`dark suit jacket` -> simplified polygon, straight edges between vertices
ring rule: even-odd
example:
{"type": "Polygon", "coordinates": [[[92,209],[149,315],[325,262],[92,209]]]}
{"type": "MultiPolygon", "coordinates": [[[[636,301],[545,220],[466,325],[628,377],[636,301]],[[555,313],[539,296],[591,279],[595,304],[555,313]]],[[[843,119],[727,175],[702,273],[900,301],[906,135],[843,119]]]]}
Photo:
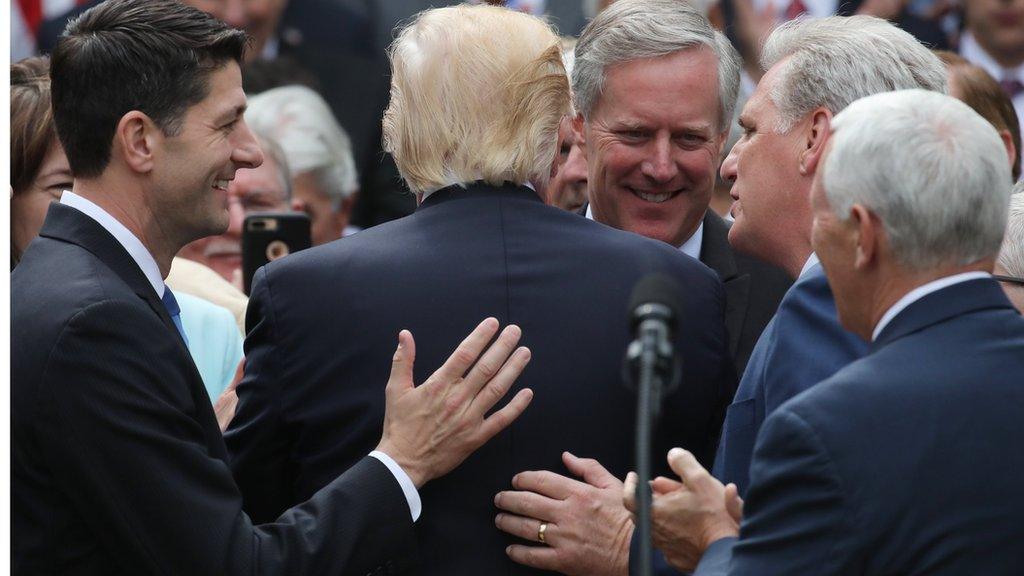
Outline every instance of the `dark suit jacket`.
{"type": "Polygon", "coordinates": [[[52,205],[39,238],[30,245],[12,276],[12,560],[15,574],[319,574],[362,573],[387,565],[396,570],[409,563],[413,548],[411,516],[399,485],[381,462],[365,458],[299,507],[285,512],[274,525],[254,526],[242,510],[242,498],[231,477],[226,450],[208,396],[186,348],[150,283],[124,248],[94,220],[71,207],[52,205]]]}
{"type": "MultiPolygon", "coordinates": [[[[724,285],[726,296],[726,307],[725,320],[730,354],[734,360],[737,376],[743,374],[755,345],[763,331],[774,315],[783,297],[793,282],[783,270],[755,258],[734,251],[728,241],[728,233],[731,225],[712,211],[707,210],[703,220],[704,226],[702,245],[699,260],[717,273],[724,285]]],[[[589,205],[585,203],[576,214],[585,216],[589,205]]]]}
{"type": "MultiPolygon", "coordinates": [[[[756,447],[741,537],[733,551],[730,575],[855,574],[1018,575],[1024,562],[1024,452],[1019,445],[1024,433],[1024,323],[995,282],[986,278],[957,284],[926,296],[899,313],[873,343],[869,355],[780,407],[765,423],[756,447]]],[[[722,541],[696,571],[697,575],[723,574],[731,542],[722,541]]]]}
{"type": "Polygon", "coordinates": [[[423,513],[416,526],[424,574],[501,574],[533,572],[510,562],[504,551],[511,540],[495,528],[493,498],[522,470],[562,470],[561,451],[597,458],[620,478],[633,466],[635,398],[622,384],[622,361],[630,336],[626,311],[631,288],[645,273],[667,273],[681,285],[684,321],[677,339],[684,366],[680,390],[667,398],[654,445],[655,462],[664,464],[664,454],[671,445],[690,446],[707,463],[721,423],[713,416],[734,383],[723,324],[724,296],[720,281],[708,268],[663,244],[604,226],[545,205],[528,187],[454,186],[431,194],[413,215],[274,262],[257,273],[249,308],[246,376],[238,389],[241,403],[227,436],[234,471],[254,518],[267,519],[307,497],[376,445],[382,429],[385,382],[399,329],[410,328],[416,339],[416,382],[422,382],[476,324],[489,315],[521,327],[533,359],[508,396],[527,386],[536,396],[523,416],[452,472],[422,488],[423,513]]]}
{"type": "Polygon", "coordinates": [[[728,243],[728,233],[731,225],[709,209],[704,218],[704,227],[700,261],[717,272],[724,285],[726,293],[726,326],[730,344],[729,349],[735,363],[737,375],[743,374],[755,345],[763,331],[775,314],[782,299],[794,281],[783,270],[753,257],[734,251],[728,243]]]}
{"type": "Polygon", "coordinates": [[[766,417],[784,402],[832,375],[867,351],[867,344],[857,336],[843,329],[839,322],[832,293],[821,266],[816,264],[792,286],[783,299],[776,314],[757,342],[732,404],[728,407],[713,473],[724,483],[734,482],[742,494],[746,494],[750,463],[757,434],[766,417]]]}

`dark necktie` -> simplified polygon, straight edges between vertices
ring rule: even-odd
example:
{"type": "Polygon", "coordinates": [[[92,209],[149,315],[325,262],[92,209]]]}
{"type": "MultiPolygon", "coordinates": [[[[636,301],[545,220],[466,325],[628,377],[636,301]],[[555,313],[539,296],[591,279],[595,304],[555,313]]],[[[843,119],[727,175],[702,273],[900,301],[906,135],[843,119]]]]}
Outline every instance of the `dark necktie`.
{"type": "Polygon", "coordinates": [[[165,286],[162,302],[186,345],[187,348],[188,344],[188,340],[184,330],[180,315],[180,308],[175,297],[170,289],[165,286]]]}
{"type": "Polygon", "coordinates": [[[1005,93],[1009,96],[1011,100],[1016,97],[1024,91],[1024,84],[1019,79],[1007,77],[1000,81],[1000,85],[1005,93]]]}

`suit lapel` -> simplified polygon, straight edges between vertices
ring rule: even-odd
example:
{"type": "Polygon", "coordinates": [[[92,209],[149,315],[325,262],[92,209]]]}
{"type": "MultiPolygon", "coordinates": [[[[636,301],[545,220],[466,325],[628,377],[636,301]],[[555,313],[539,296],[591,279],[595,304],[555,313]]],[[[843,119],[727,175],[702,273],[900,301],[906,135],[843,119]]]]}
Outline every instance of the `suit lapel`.
{"type": "Polygon", "coordinates": [[[996,281],[987,278],[966,281],[950,286],[929,294],[912,303],[894,317],[870,346],[872,352],[903,337],[949,319],[965,314],[983,310],[1000,308],[1013,309],[1011,304],[996,281]]]}
{"type": "Polygon", "coordinates": [[[700,257],[701,262],[714,270],[723,282],[726,294],[726,308],[725,319],[729,342],[730,352],[734,357],[737,351],[745,318],[750,286],[750,274],[740,274],[733,254],[728,244],[728,225],[718,216],[708,209],[704,218],[704,233],[700,257]]]}

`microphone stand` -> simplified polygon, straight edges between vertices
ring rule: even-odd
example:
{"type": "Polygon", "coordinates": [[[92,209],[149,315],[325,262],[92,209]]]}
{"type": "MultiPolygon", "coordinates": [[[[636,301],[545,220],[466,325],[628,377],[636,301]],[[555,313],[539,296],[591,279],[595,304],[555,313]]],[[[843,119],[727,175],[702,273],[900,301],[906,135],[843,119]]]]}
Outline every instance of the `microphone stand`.
{"type": "MultiPolygon", "coordinates": [[[[660,319],[646,319],[640,322],[637,339],[632,342],[627,350],[627,366],[637,388],[638,398],[636,424],[636,470],[638,477],[636,492],[638,507],[637,511],[639,536],[640,576],[652,576],[651,510],[652,496],[649,484],[651,477],[651,446],[652,430],[659,416],[662,393],[667,381],[670,383],[674,365],[674,351],[670,342],[666,323],[660,319]]],[[[661,316],[661,304],[644,304],[636,310],[635,317],[661,316]]]]}

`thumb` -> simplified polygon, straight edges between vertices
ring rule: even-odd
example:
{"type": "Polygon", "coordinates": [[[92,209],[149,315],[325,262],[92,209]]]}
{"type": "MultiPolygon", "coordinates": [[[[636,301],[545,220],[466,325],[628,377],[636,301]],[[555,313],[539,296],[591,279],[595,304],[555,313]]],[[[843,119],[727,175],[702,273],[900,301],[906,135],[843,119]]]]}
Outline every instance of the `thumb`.
{"type": "Polygon", "coordinates": [[[398,336],[398,345],[393,357],[390,376],[386,387],[387,393],[403,392],[414,388],[413,377],[413,368],[415,356],[415,344],[412,334],[407,330],[402,330],[398,336]]]}
{"type": "Polygon", "coordinates": [[[740,523],[742,519],[744,501],[738,496],[738,489],[736,485],[731,483],[726,486],[724,495],[725,499],[725,506],[727,511],[734,521],[740,523]]]}
{"type": "Polygon", "coordinates": [[[587,459],[579,458],[567,451],[562,454],[563,462],[570,471],[577,476],[582,477],[585,482],[593,486],[600,488],[606,488],[610,486],[616,486],[621,483],[605,468],[596,459],[587,459]]]}

